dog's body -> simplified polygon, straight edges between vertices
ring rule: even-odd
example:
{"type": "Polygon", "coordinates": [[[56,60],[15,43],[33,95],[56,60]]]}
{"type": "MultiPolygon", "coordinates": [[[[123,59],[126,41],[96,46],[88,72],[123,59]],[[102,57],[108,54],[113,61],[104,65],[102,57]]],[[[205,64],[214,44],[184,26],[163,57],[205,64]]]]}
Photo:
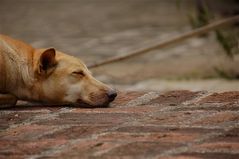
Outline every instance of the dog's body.
{"type": "Polygon", "coordinates": [[[38,101],[50,103],[58,103],[67,104],[80,103],[82,102],[94,106],[99,106],[108,105],[117,95],[115,91],[102,83],[93,78],[91,74],[83,62],[76,58],[60,52],[52,48],[48,49],[36,49],[27,44],[3,35],[0,35],[0,95],[0,105],[9,104],[11,105],[15,103],[17,99],[32,101],[38,101]]]}

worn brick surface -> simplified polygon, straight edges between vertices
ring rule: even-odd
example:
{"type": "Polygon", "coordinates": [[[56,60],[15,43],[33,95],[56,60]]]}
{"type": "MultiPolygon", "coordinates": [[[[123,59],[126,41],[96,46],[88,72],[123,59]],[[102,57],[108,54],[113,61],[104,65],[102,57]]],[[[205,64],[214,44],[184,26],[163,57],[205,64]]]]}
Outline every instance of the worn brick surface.
{"type": "Polygon", "coordinates": [[[184,153],[181,155],[177,155],[169,157],[162,158],[165,159],[238,159],[238,154],[222,153],[184,153]]]}
{"type": "Polygon", "coordinates": [[[181,91],[173,91],[171,92],[121,92],[115,102],[108,108],[97,108],[93,109],[76,107],[54,107],[33,105],[31,109],[31,103],[20,103],[16,107],[7,109],[1,109],[0,114],[0,158],[106,158],[154,158],[177,159],[187,158],[191,159],[212,158],[239,158],[239,113],[237,109],[230,109],[239,107],[237,100],[237,96],[238,92],[232,92],[216,93],[181,91]],[[234,103],[230,106],[227,104],[234,103]]]}
{"type": "Polygon", "coordinates": [[[204,103],[210,102],[208,103],[213,103],[217,102],[218,103],[233,102],[239,102],[239,92],[235,91],[236,92],[231,92],[215,93],[213,94],[204,98],[199,102],[204,103]]]}
{"type": "Polygon", "coordinates": [[[129,102],[130,101],[135,99],[145,94],[145,92],[119,92],[116,100],[114,101],[113,106],[116,105],[123,105],[129,102]]]}
{"type": "Polygon", "coordinates": [[[228,112],[221,112],[214,114],[211,115],[200,120],[195,122],[195,124],[204,125],[211,125],[224,123],[229,122],[233,122],[233,121],[237,123],[239,119],[239,113],[235,113],[230,111],[231,112],[226,111],[228,112]]]}
{"type": "Polygon", "coordinates": [[[161,95],[157,98],[151,101],[150,100],[150,104],[167,104],[173,106],[192,99],[198,94],[200,93],[198,92],[193,92],[185,90],[181,90],[183,91],[173,91],[167,92],[161,95]]]}
{"type": "Polygon", "coordinates": [[[24,112],[12,110],[5,111],[7,110],[1,110],[2,112],[0,114],[1,118],[0,119],[1,126],[0,124],[0,133],[3,129],[4,130],[16,124],[20,124],[26,120],[28,120],[30,118],[34,117],[34,116],[42,114],[42,113],[37,112],[33,111],[28,112],[24,112]]]}

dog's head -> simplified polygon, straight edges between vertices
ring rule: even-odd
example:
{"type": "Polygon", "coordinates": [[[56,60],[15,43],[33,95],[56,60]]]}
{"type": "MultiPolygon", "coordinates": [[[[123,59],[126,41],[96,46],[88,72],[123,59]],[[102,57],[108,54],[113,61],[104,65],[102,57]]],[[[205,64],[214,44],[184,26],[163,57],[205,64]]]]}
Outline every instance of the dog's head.
{"type": "Polygon", "coordinates": [[[41,98],[47,102],[62,103],[70,103],[74,104],[81,103],[96,107],[106,106],[115,99],[117,95],[116,91],[104,84],[94,78],[83,62],[79,59],[62,53],[52,48],[43,50],[43,49],[36,50],[37,54],[35,66],[35,76],[38,82],[38,89],[41,90],[41,98]]]}

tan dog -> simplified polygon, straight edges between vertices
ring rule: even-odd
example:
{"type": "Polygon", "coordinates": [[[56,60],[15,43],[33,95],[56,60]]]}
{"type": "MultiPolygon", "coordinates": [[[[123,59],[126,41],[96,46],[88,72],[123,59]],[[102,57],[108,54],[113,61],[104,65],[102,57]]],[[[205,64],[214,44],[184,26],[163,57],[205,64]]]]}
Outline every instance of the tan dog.
{"type": "Polygon", "coordinates": [[[30,101],[35,101],[58,104],[68,104],[85,103],[95,107],[106,106],[116,98],[117,92],[102,83],[93,78],[90,72],[82,61],[76,58],[57,51],[53,48],[45,49],[35,49],[29,45],[20,41],[12,39],[4,35],[0,35],[0,105],[5,106],[14,105],[18,99],[30,101]]]}

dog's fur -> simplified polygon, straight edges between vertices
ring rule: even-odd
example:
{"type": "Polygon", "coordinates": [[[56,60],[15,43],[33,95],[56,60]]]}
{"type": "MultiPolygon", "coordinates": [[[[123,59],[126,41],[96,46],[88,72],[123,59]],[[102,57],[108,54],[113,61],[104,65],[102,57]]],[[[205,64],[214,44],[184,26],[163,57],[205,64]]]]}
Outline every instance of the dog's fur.
{"type": "Polygon", "coordinates": [[[92,106],[104,106],[109,104],[114,99],[117,94],[113,89],[95,79],[85,65],[80,59],[74,57],[55,50],[54,48],[44,49],[36,49],[25,43],[0,34],[0,105],[8,104],[11,105],[15,104],[16,100],[18,99],[30,101],[37,101],[49,103],[69,104],[80,103],[85,103],[92,106]]]}

